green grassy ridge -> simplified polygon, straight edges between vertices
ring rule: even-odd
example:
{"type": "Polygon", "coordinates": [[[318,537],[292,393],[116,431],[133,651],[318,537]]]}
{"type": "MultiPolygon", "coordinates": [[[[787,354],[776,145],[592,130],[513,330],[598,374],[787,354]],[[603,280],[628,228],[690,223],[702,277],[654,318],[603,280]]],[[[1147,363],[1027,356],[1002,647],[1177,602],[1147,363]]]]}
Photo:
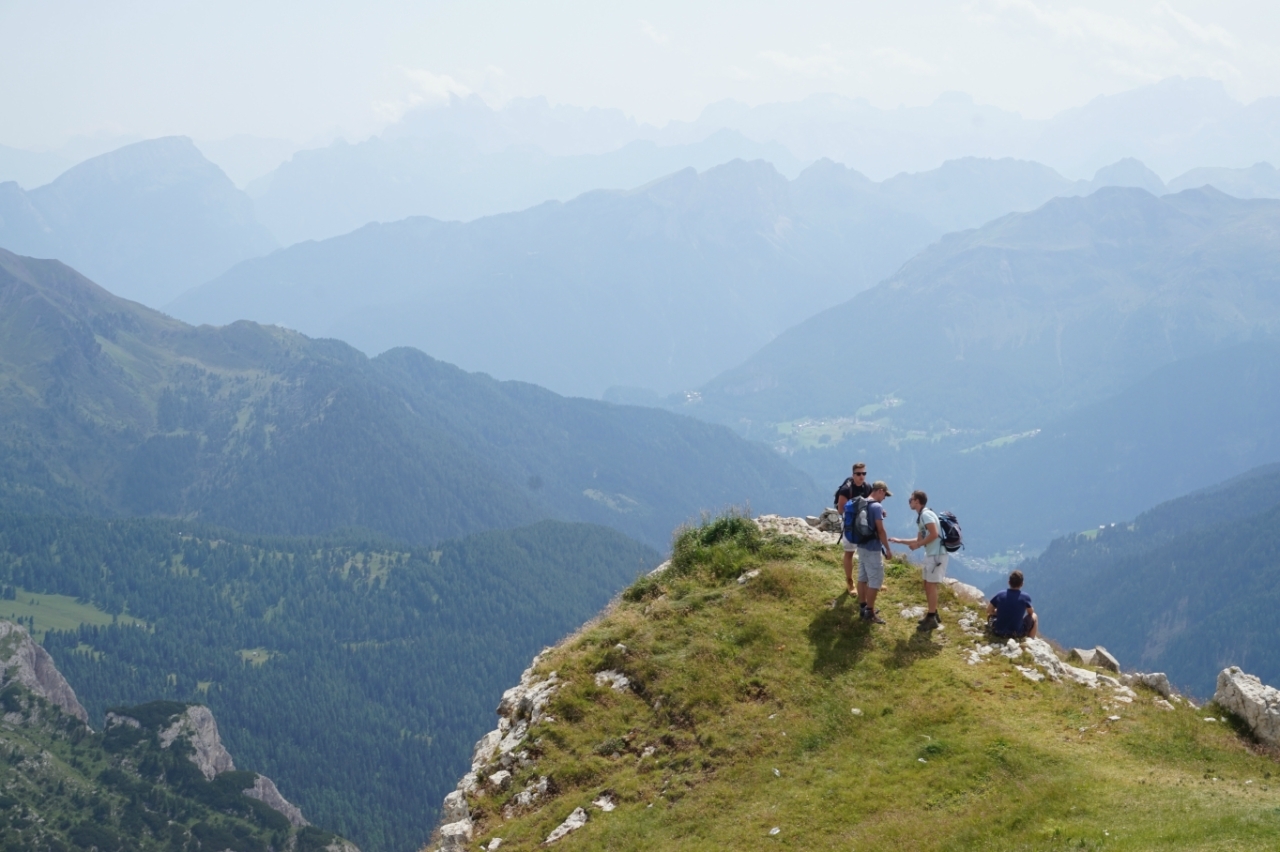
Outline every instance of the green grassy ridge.
{"type": "Polygon", "coordinates": [[[1109,689],[1027,680],[1003,657],[969,666],[961,651],[972,646],[955,621],[967,604],[944,592],[944,630],[924,636],[898,610],[923,602],[915,569],[895,562],[881,602],[887,625],[862,624],[844,590],[838,549],[742,532],[722,523],[719,532],[691,531],[680,541],[673,570],[635,584],[615,607],[539,660],[538,675],[556,671],[564,683],[548,710],[555,720],[535,727],[528,738],[537,762],[519,772],[508,791],[470,798],[479,844],[501,836],[504,850],[534,849],[576,806],[588,809],[589,824],[556,844],[561,849],[899,849],[903,850],[1260,849],[1280,844],[1280,765],[1231,725],[1202,721],[1217,708],[1163,710],[1144,689],[1132,704],[1114,703],[1109,689]],[[502,810],[531,779],[547,775],[556,794],[528,812],[504,820],[502,810]],[[625,693],[594,685],[595,671],[621,669],[636,686],[625,693]],[[606,814],[588,804],[606,791],[618,800],[618,809],[606,814]],[[742,586],[733,579],[750,567],[762,572],[742,586]]]}
{"type": "Polygon", "coordinates": [[[181,739],[167,749],[161,749],[157,735],[160,725],[187,705],[160,702],[116,710],[151,723],[138,730],[124,725],[97,733],[15,683],[0,692],[4,716],[0,730],[0,852],[67,852],[97,848],[98,852],[181,852],[202,849],[230,849],[236,852],[265,852],[290,848],[300,852],[321,852],[339,838],[316,827],[293,829],[282,815],[240,792],[253,784],[255,772],[224,772],[209,782],[188,758],[191,746],[181,739]]]}

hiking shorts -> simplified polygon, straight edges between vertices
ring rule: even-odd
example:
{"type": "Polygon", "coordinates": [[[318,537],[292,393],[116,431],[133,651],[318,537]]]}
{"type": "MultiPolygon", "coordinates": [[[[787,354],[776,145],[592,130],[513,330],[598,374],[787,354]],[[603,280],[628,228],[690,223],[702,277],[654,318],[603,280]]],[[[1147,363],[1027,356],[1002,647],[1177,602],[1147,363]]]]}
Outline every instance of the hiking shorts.
{"type": "Polygon", "coordinates": [[[945,578],[949,554],[945,553],[934,556],[924,555],[922,565],[922,575],[925,583],[941,583],[945,578]]]}
{"type": "Polygon", "coordinates": [[[850,541],[846,536],[842,535],[841,540],[845,552],[855,552],[857,549],[857,545],[850,541]]]}
{"type": "Polygon", "coordinates": [[[866,584],[869,588],[879,590],[884,585],[885,571],[882,552],[878,547],[874,550],[859,547],[857,552],[859,564],[857,582],[866,584]]]}

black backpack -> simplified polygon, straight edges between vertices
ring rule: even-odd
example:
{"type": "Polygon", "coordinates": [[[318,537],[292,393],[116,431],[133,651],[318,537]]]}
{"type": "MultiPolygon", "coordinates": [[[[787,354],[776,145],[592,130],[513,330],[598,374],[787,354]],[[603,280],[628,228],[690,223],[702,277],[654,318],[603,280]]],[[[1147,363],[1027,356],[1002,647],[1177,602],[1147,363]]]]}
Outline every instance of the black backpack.
{"type": "Polygon", "coordinates": [[[949,553],[956,552],[963,548],[962,530],[954,513],[948,511],[938,513],[939,523],[939,533],[945,550],[949,553]]]}

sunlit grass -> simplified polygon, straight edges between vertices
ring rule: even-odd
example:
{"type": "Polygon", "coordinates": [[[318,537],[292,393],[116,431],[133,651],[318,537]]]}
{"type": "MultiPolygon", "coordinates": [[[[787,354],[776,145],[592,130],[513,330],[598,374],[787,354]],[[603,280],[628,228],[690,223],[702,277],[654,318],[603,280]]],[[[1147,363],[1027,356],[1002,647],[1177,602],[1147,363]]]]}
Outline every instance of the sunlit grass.
{"type": "MultiPolygon", "coordinates": [[[[34,637],[40,642],[47,630],[73,630],[83,624],[99,626],[111,625],[116,617],[97,608],[91,604],[78,602],[75,598],[63,595],[43,594],[29,592],[17,588],[14,600],[0,600],[0,619],[18,622],[25,626],[34,625],[34,637]]],[[[118,623],[144,625],[142,621],[127,615],[120,615],[118,623]]]]}
{"type": "Polygon", "coordinates": [[[478,840],[503,837],[503,849],[533,849],[577,806],[591,812],[589,825],[559,842],[562,849],[899,849],[903,850],[1034,849],[1260,849],[1280,846],[1280,793],[1272,782],[1277,763],[1247,746],[1229,725],[1203,722],[1204,711],[1158,709],[1147,692],[1131,705],[1104,708],[1110,690],[1028,681],[1003,658],[970,667],[958,651],[966,642],[955,621],[964,604],[946,597],[943,631],[923,636],[897,611],[923,601],[913,570],[899,564],[881,599],[888,625],[871,627],[856,619],[856,602],[846,598],[836,549],[752,536],[734,519],[717,519],[676,543],[677,568],[634,589],[611,613],[545,657],[539,667],[567,681],[550,708],[557,721],[537,727],[531,737],[541,755],[506,792],[477,800],[478,840]],[[531,812],[504,821],[501,807],[531,779],[546,774],[558,790],[554,798],[531,812]],[[621,669],[637,686],[633,692],[595,686],[595,671],[621,669]],[[588,803],[606,791],[618,798],[618,810],[605,814],[588,803]],[[740,586],[735,577],[747,568],[761,568],[761,575],[740,586]]]}

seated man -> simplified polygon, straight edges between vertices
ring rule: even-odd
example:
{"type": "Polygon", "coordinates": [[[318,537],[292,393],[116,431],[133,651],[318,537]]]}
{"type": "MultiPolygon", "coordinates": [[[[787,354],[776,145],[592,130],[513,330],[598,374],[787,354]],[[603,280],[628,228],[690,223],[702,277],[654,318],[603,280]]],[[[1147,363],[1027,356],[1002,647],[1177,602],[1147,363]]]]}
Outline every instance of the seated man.
{"type": "Polygon", "coordinates": [[[1038,618],[1032,606],[1030,597],[1021,591],[1024,580],[1023,574],[1016,570],[1010,574],[1008,589],[995,595],[987,605],[988,627],[991,633],[1001,638],[1036,638],[1038,631],[1038,618]]]}

